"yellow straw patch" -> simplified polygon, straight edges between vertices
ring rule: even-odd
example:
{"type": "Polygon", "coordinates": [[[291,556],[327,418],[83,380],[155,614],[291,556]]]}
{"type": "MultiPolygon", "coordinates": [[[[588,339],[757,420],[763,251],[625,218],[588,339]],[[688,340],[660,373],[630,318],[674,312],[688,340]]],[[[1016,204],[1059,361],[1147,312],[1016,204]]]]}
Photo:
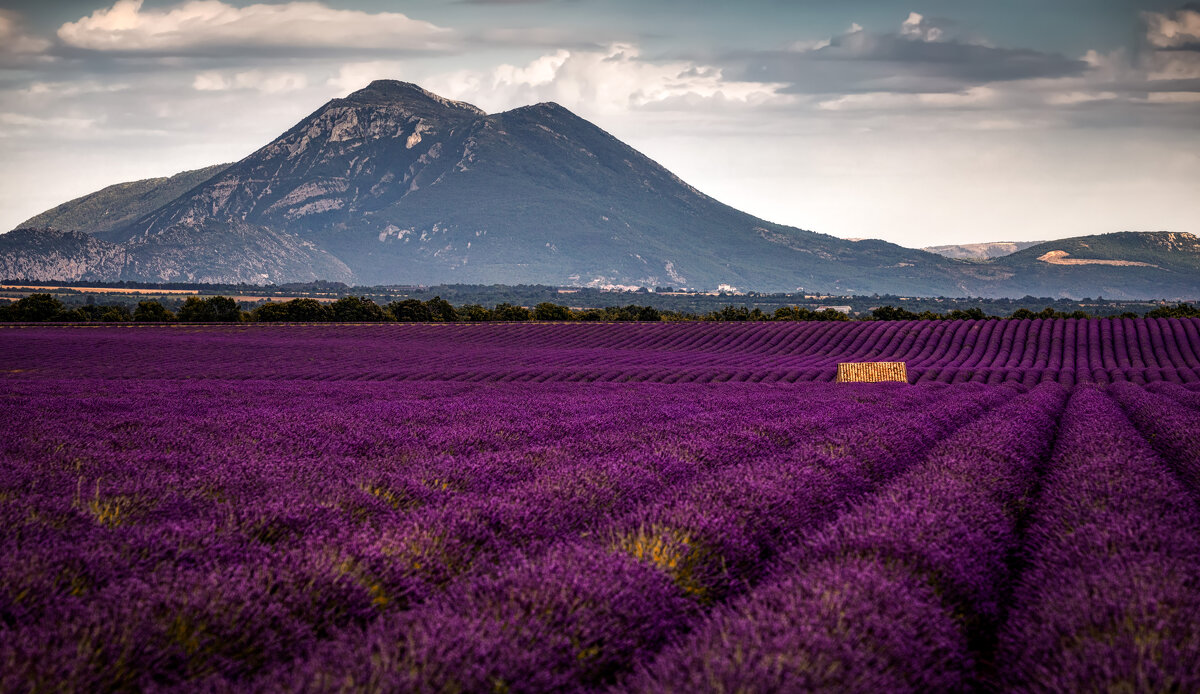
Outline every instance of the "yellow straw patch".
{"type": "Polygon", "coordinates": [[[838,365],[836,381],[840,383],[853,382],[884,382],[889,381],[908,382],[906,362],[864,362],[862,363],[839,363],[838,365]]]}
{"type": "Polygon", "coordinates": [[[676,585],[686,593],[703,601],[709,598],[710,587],[703,580],[705,564],[712,562],[716,557],[701,545],[696,543],[688,533],[671,527],[654,526],[640,528],[636,531],[616,537],[613,543],[613,549],[654,565],[668,575],[676,585]]]}

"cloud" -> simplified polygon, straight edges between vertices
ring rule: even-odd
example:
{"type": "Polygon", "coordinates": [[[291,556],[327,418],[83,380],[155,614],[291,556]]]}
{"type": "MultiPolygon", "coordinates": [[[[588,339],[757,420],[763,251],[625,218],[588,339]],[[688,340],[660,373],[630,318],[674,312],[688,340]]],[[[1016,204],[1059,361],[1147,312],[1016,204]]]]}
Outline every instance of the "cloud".
{"type": "Polygon", "coordinates": [[[928,42],[940,41],[946,34],[946,30],[942,22],[925,18],[922,14],[911,11],[909,17],[902,23],[899,34],[905,38],[928,42]]]}
{"type": "Polygon", "coordinates": [[[1142,55],[1142,63],[1147,73],[1147,79],[1154,81],[1181,80],[1200,80],[1200,10],[1193,6],[1188,7],[1170,13],[1146,12],[1141,15],[1145,25],[1145,37],[1148,50],[1142,55]]]}
{"type": "Polygon", "coordinates": [[[1055,54],[1029,50],[997,48],[975,37],[957,34],[954,23],[929,18],[913,12],[902,22],[897,31],[888,33],[866,31],[856,24],[849,31],[824,41],[795,45],[788,50],[744,52],[726,55],[727,77],[732,80],[787,83],[785,91],[794,93],[837,94],[887,91],[916,93],[955,92],[987,83],[1080,75],[1088,69],[1087,63],[1055,54]]]}
{"type": "Polygon", "coordinates": [[[34,132],[53,131],[60,135],[77,133],[93,129],[96,123],[95,119],[64,117],[41,117],[18,113],[6,112],[0,112],[0,126],[4,126],[2,130],[2,137],[24,137],[34,132]]]}
{"type": "Polygon", "coordinates": [[[26,33],[20,18],[15,12],[0,9],[0,54],[19,55],[30,55],[43,53],[53,44],[48,40],[26,33]]]}
{"type": "Polygon", "coordinates": [[[819,102],[816,108],[827,111],[944,109],[971,109],[992,108],[998,103],[999,96],[996,90],[988,87],[975,87],[961,93],[871,93],[843,95],[819,102]]]}
{"type": "Polygon", "coordinates": [[[632,44],[614,44],[602,50],[559,50],[541,56],[524,65],[501,65],[489,71],[460,71],[431,77],[426,82],[432,90],[452,98],[468,101],[488,110],[495,111],[545,101],[556,101],[587,116],[655,108],[670,104],[693,109],[698,103],[751,105],[772,101],[780,85],[757,82],[727,82],[720,69],[687,61],[653,61],[642,58],[639,48],[632,44]]]}
{"type": "Polygon", "coordinates": [[[1200,10],[1189,7],[1168,13],[1147,12],[1142,15],[1147,27],[1147,39],[1150,44],[1158,48],[1187,48],[1200,49],[1200,10]]]}
{"type": "Polygon", "coordinates": [[[18,90],[18,94],[28,97],[75,97],[92,94],[104,94],[129,90],[131,85],[124,83],[107,84],[92,80],[84,80],[73,82],[53,82],[37,81],[30,83],[28,87],[18,90]]]}
{"type": "Polygon", "coordinates": [[[62,25],[56,34],[63,43],[73,48],[103,52],[162,55],[227,55],[231,50],[252,53],[318,52],[324,50],[422,52],[447,50],[455,40],[454,31],[392,12],[367,13],[362,11],[335,9],[319,2],[290,2],[279,4],[255,4],[239,7],[217,0],[191,0],[160,9],[143,9],[143,0],[117,0],[112,7],[95,11],[89,16],[62,25]]]}
{"type": "Polygon", "coordinates": [[[225,91],[239,89],[252,89],[268,94],[278,94],[301,90],[308,86],[307,76],[303,73],[255,70],[228,73],[217,71],[208,71],[197,74],[193,81],[193,89],[200,91],[225,91]]]}

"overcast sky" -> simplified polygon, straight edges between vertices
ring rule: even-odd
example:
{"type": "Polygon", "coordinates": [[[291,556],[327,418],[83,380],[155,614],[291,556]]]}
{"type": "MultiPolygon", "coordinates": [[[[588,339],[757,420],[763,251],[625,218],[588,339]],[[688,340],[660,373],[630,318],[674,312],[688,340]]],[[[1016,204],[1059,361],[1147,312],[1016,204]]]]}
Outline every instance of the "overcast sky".
{"type": "Polygon", "coordinates": [[[258,3],[239,0],[0,0],[0,229],[8,229],[40,211],[113,183],[165,175],[244,157],[326,102],[382,77],[406,80],[494,112],[542,101],[556,101],[629,143],[715,198],[766,219],[848,238],[877,237],[910,246],[1002,240],[1035,240],[1125,230],[1200,231],[1200,5],[1129,0],[446,0],[338,0],[258,3]]]}

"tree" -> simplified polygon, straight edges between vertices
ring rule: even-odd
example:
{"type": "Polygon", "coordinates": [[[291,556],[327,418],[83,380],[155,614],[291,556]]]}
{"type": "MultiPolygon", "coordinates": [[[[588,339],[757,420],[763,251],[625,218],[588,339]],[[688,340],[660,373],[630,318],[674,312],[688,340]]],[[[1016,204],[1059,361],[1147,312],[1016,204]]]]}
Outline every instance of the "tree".
{"type": "Polygon", "coordinates": [[[212,308],[207,301],[196,296],[190,296],[185,299],[184,304],[179,308],[178,316],[181,321],[188,322],[210,322],[214,320],[212,308]]]}
{"type": "Polygon", "coordinates": [[[1188,303],[1181,303],[1174,306],[1162,306],[1147,312],[1146,318],[1181,318],[1200,317],[1200,309],[1188,303]]]}
{"type": "Polygon", "coordinates": [[[37,322],[58,320],[64,311],[63,303],[48,293],[33,293],[15,302],[7,308],[8,320],[24,322],[37,322]]]}
{"type": "Polygon", "coordinates": [[[287,320],[294,322],[318,322],[330,320],[331,316],[330,308],[318,300],[310,298],[298,298],[285,303],[287,320]]]}
{"type": "Polygon", "coordinates": [[[754,321],[760,321],[767,320],[767,316],[757,307],[752,310],[744,306],[739,307],[731,306],[725,306],[718,310],[710,312],[703,317],[704,320],[713,321],[729,321],[733,322],[754,321]]]}
{"type": "Polygon", "coordinates": [[[988,318],[981,308],[974,307],[965,310],[959,309],[954,309],[947,314],[946,318],[950,320],[984,320],[988,318]]]}
{"type": "Polygon", "coordinates": [[[432,312],[427,305],[416,299],[407,299],[399,301],[395,301],[388,304],[387,309],[396,320],[402,322],[428,322],[432,320],[433,316],[432,312]]]}
{"type": "Polygon", "coordinates": [[[287,303],[268,301],[251,310],[251,319],[256,322],[284,322],[289,320],[287,303]]]}
{"type": "Polygon", "coordinates": [[[251,313],[252,319],[259,322],[319,322],[331,320],[330,308],[313,298],[299,298],[284,302],[266,302],[254,309],[251,313]]]}
{"type": "Polygon", "coordinates": [[[174,320],[175,316],[159,302],[155,300],[143,300],[138,302],[137,306],[133,314],[133,320],[141,322],[164,322],[174,320]]]}
{"type": "Polygon", "coordinates": [[[364,297],[347,296],[337,300],[330,307],[330,313],[334,321],[345,322],[380,322],[386,320],[383,309],[371,300],[364,297]]]}
{"type": "Polygon", "coordinates": [[[239,304],[234,299],[224,296],[213,296],[207,300],[211,308],[215,321],[220,322],[239,322],[243,319],[239,304]]]}
{"type": "Polygon", "coordinates": [[[530,320],[531,315],[529,310],[525,307],[512,305],[506,302],[503,302],[496,305],[493,309],[492,313],[494,320],[503,321],[526,321],[530,320]]]}
{"type": "Polygon", "coordinates": [[[449,302],[440,298],[440,296],[436,296],[424,303],[428,310],[433,321],[442,322],[454,322],[459,320],[458,312],[455,309],[449,302]]]}
{"type": "Polygon", "coordinates": [[[480,322],[493,320],[492,312],[484,306],[477,304],[470,304],[462,306],[458,309],[458,313],[460,320],[475,322],[480,322]]]}
{"type": "Polygon", "coordinates": [[[905,309],[888,305],[879,307],[872,310],[872,317],[876,320],[885,321],[914,320],[919,319],[918,315],[905,309]]]}
{"type": "Polygon", "coordinates": [[[242,313],[237,302],[231,298],[217,295],[204,299],[194,296],[188,296],[178,313],[179,319],[186,322],[238,322],[242,320],[242,313]]]}
{"type": "Polygon", "coordinates": [[[660,322],[662,319],[662,313],[657,309],[650,306],[637,307],[637,316],[636,320],[644,322],[660,322]]]}
{"type": "Polygon", "coordinates": [[[569,308],[549,302],[542,302],[535,307],[533,313],[533,319],[539,321],[569,321],[571,316],[569,308]]]}
{"type": "Polygon", "coordinates": [[[126,306],[122,305],[111,305],[104,308],[99,317],[99,320],[105,322],[125,322],[133,320],[133,316],[126,306]]]}

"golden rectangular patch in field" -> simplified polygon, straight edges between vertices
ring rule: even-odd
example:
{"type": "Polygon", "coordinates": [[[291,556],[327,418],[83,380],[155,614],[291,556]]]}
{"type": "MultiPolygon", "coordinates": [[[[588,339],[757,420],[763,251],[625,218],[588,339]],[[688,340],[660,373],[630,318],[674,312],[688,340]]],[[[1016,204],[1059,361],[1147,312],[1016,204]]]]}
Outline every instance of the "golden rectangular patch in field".
{"type": "Polygon", "coordinates": [[[855,382],[885,382],[889,381],[908,382],[906,362],[864,362],[862,363],[838,363],[836,382],[840,383],[855,382]]]}

